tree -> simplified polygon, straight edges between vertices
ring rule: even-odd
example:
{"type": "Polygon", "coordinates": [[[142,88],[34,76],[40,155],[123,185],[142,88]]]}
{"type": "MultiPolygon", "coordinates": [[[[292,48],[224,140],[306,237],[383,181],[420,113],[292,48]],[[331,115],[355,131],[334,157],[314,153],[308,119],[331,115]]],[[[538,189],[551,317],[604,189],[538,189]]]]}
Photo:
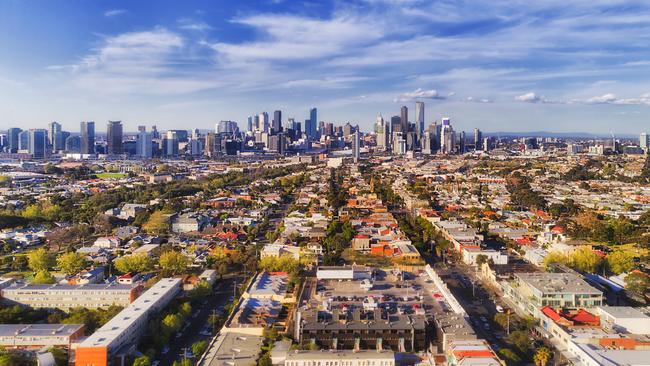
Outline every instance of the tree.
{"type": "Polygon", "coordinates": [[[515,366],[520,364],[521,363],[521,359],[515,352],[508,348],[503,348],[498,351],[499,356],[506,362],[507,366],[515,366]]]}
{"type": "Polygon", "coordinates": [[[28,264],[29,268],[35,272],[46,271],[51,267],[53,263],[52,258],[45,248],[39,248],[39,249],[32,251],[28,253],[28,264]]]}
{"type": "Polygon", "coordinates": [[[536,350],[536,351],[533,357],[533,360],[536,366],[546,366],[552,355],[551,351],[546,347],[541,347],[536,350]]]}
{"type": "Polygon", "coordinates": [[[181,328],[182,322],[182,320],[180,316],[176,314],[168,314],[163,318],[162,322],[163,328],[167,330],[169,334],[173,333],[177,331],[181,328]]]}
{"type": "Polygon", "coordinates": [[[28,261],[25,256],[15,256],[11,265],[11,269],[15,271],[21,271],[25,270],[28,266],[28,261]]]}
{"type": "Polygon", "coordinates": [[[626,273],[630,271],[635,267],[634,258],[633,254],[628,252],[620,251],[616,251],[606,256],[607,265],[612,272],[616,274],[626,273]]]}
{"type": "Polygon", "coordinates": [[[639,272],[632,272],[627,275],[624,280],[626,289],[634,293],[641,295],[648,291],[648,289],[650,286],[650,278],[646,274],[639,272]]]}
{"type": "Polygon", "coordinates": [[[499,313],[495,314],[493,319],[495,323],[497,323],[502,329],[506,330],[508,326],[508,315],[504,313],[499,313]]]}
{"type": "Polygon", "coordinates": [[[149,357],[145,355],[144,355],[135,359],[132,365],[133,366],[149,366],[151,365],[151,361],[149,357]]]}
{"type": "Polygon", "coordinates": [[[169,215],[166,211],[158,210],[150,215],[146,223],[142,227],[143,230],[150,234],[156,235],[160,235],[165,234],[169,231],[170,226],[169,221],[169,215]]]}
{"type": "Polygon", "coordinates": [[[524,331],[518,330],[513,332],[509,335],[508,339],[517,349],[522,354],[526,354],[531,345],[531,341],[528,333],[524,331]]]}
{"type": "Polygon", "coordinates": [[[569,257],[565,254],[560,252],[554,251],[548,253],[544,259],[544,266],[547,270],[548,268],[559,264],[566,265],[570,264],[571,261],[569,257]]]}
{"type": "Polygon", "coordinates": [[[202,280],[197,283],[197,285],[190,291],[189,295],[191,299],[196,299],[203,298],[209,296],[212,292],[212,288],[210,284],[206,281],[202,280]]]}
{"type": "Polygon", "coordinates": [[[38,272],[37,272],[32,281],[33,284],[53,284],[56,282],[55,279],[49,271],[43,270],[38,272]]]}
{"type": "Polygon", "coordinates": [[[185,271],[189,262],[188,258],[181,253],[174,251],[170,250],[160,255],[159,263],[164,272],[174,275],[182,273],[185,271]]]}
{"type": "Polygon", "coordinates": [[[192,363],[190,359],[181,359],[183,360],[178,360],[173,362],[172,366],[192,366],[192,363]]]}
{"type": "Polygon", "coordinates": [[[483,264],[487,263],[488,258],[486,255],[482,254],[481,254],[476,257],[476,263],[479,268],[482,267],[483,264]]]}
{"type": "Polygon", "coordinates": [[[61,255],[57,258],[57,265],[61,270],[64,273],[68,275],[72,275],[77,273],[82,270],[86,267],[86,259],[82,254],[74,252],[68,252],[61,255]]]}
{"type": "Polygon", "coordinates": [[[198,357],[199,356],[206,350],[207,346],[207,345],[206,341],[203,340],[193,343],[192,346],[191,346],[193,354],[198,357]]]}
{"type": "Polygon", "coordinates": [[[584,272],[592,273],[596,272],[602,260],[592,249],[587,246],[583,246],[574,251],[571,257],[574,268],[584,272]]]}
{"type": "Polygon", "coordinates": [[[153,266],[153,261],[145,254],[142,253],[138,254],[133,254],[125,256],[119,258],[114,261],[115,268],[119,271],[123,273],[134,272],[145,272],[151,270],[153,266]]]}
{"type": "Polygon", "coordinates": [[[270,356],[271,355],[267,352],[266,352],[258,359],[257,364],[257,366],[272,366],[272,362],[270,356]]]}

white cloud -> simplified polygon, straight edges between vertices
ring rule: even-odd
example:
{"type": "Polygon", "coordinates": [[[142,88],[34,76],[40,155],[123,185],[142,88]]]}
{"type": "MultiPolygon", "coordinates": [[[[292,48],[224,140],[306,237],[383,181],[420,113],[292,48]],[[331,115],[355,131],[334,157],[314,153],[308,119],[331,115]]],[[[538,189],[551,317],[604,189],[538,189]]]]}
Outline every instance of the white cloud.
{"type": "Polygon", "coordinates": [[[162,95],[190,93],[215,87],[219,84],[213,76],[191,70],[192,63],[196,61],[184,52],[185,41],[180,35],[163,28],[157,28],[149,31],[125,33],[104,39],[100,46],[74,64],[66,65],[55,65],[48,67],[49,70],[62,73],[61,77],[72,86],[100,93],[126,93],[162,95]],[[177,66],[187,67],[187,71],[177,66]]]}
{"type": "Polygon", "coordinates": [[[636,98],[620,98],[612,93],[608,93],[603,95],[592,97],[585,100],[575,100],[575,102],[589,104],[603,104],[626,105],[646,105],[650,106],[650,93],[645,93],[636,98]]]}
{"type": "Polygon", "coordinates": [[[545,96],[537,94],[533,92],[529,92],[524,94],[516,96],[515,99],[516,100],[521,102],[532,103],[557,104],[562,103],[561,101],[555,100],[550,100],[545,97],[545,96]]]}
{"type": "Polygon", "coordinates": [[[233,63],[242,62],[277,60],[313,60],[350,52],[360,45],[381,38],[384,34],[381,27],[356,16],[341,15],[331,19],[324,20],[291,15],[261,14],[236,19],[232,22],[254,28],[260,35],[259,40],[236,44],[232,43],[216,43],[211,46],[222,56],[222,61],[233,63]]]}
{"type": "Polygon", "coordinates": [[[105,12],[104,11],[104,16],[107,17],[114,17],[128,13],[127,12],[127,10],[123,9],[113,9],[105,12]]]}
{"type": "Polygon", "coordinates": [[[445,99],[445,97],[441,96],[438,91],[433,89],[429,90],[424,90],[419,88],[411,92],[401,94],[393,100],[396,102],[407,102],[422,99],[445,99]]]}
{"type": "Polygon", "coordinates": [[[183,18],[178,20],[178,27],[181,29],[195,31],[207,31],[213,29],[210,25],[204,22],[200,21],[195,21],[187,18],[183,18]]]}

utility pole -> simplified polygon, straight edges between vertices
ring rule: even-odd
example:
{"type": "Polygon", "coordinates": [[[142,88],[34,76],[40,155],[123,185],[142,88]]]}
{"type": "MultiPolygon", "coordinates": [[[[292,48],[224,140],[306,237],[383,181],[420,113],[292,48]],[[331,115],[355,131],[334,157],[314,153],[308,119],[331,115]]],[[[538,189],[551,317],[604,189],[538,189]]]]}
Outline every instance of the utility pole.
{"type": "Polygon", "coordinates": [[[510,310],[508,309],[506,313],[507,317],[507,334],[510,335],[510,327],[509,329],[510,321],[509,323],[510,315],[510,310]]]}
{"type": "Polygon", "coordinates": [[[216,308],[212,310],[213,320],[212,318],[213,323],[213,327],[212,332],[213,336],[216,332],[217,316],[217,310],[216,308]]]}

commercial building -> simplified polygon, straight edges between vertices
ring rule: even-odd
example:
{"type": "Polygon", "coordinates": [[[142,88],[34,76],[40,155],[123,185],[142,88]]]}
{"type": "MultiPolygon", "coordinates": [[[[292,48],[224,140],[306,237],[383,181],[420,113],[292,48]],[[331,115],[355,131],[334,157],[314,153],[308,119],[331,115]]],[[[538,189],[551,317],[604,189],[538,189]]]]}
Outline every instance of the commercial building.
{"type": "Polygon", "coordinates": [[[133,302],[140,294],[142,290],[141,286],[122,285],[113,282],[109,284],[90,284],[78,285],[56,284],[49,285],[17,284],[8,287],[1,290],[2,298],[4,302],[29,306],[35,308],[57,308],[65,310],[76,307],[95,308],[106,308],[112,305],[127,306],[133,302]]]}
{"type": "MultiPolygon", "coordinates": [[[[430,293],[417,294],[410,285],[396,285],[404,276],[401,271],[386,272],[375,268],[373,278],[341,281],[346,278],[354,277],[354,270],[350,268],[341,272],[332,273],[331,280],[310,279],[298,302],[302,305],[296,310],[294,318],[294,339],[300,344],[307,346],[313,343],[323,349],[340,350],[392,350],[398,352],[413,352],[426,350],[433,336],[432,326],[434,301],[430,293]]],[[[320,267],[319,271],[333,272],[332,267],[320,267]]]]}
{"type": "Polygon", "coordinates": [[[286,272],[268,272],[264,271],[259,273],[243,295],[243,297],[247,297],[259,299],[269,299],[282,302],[288,302],[289,299],[286,299],[287,287],[289,277],[286,272]]]}
{"type": "Polygon", "coordinates": [[[91,121],[86,122],[80,122],[80,154],[95,154],[95,123],[91,121]]]}
{"type": "Polygon", "coordinates": [[[596,312],[600,317],[602,327],[606,330],[629,334],[650,334],[650,316],[633,307],[625,306],[599,306],[596,311],[596,312]]]}
{"type": "Polygon", "coordinates": [[[318,365],[341,366],[395,366],[396,362],[395,353],[391,351],[375,351],[361,350],[356,352],[352,351],[339,351],[330,352],[314,351],[290,351],[286,353],[286,357],[283,363],[279,365],[290,366],[311,366],[318,365]]]}
{"type": "Polygon", "coordinates": [[[68,347],[78,339],[84,336],[85,325],[81,324],[0,324],[0,347],[39,349],[45,347],[68,347]]]}
{"type": "Polygon", "coordinates": [[[136,349],[139,339],[147,329],[151,314],[158,312],[163,308],[175,297],[181,292],[181,280],[174,278],[163,278],[143,294],[135,301],[114,317],[90,336],[80,343],[76,350],[76,366],[125,366],[125,358],[136,349]]]}
{"type": "Polygon", "coordinates": [[[109,121],[107,125],[107,153],[109,154],[118,155],[123,153],[123,127],[121,121],[109,121]]]}
{"type": "Polygon", "coordinates": [[[555,308],[567,309],[588,308],[593,308],[603,305],[603,293],[590,285],[575,273],[556,273],[540,272],[538,273],[516,273],[512,282],[504,284],[504,292],[521,310],[538,318],[542,307],[549,306],[555,308]]]}
{"type": "Polygon", "coordinates": [[[29,129],[29,141],[28,145],[30,153],[34,159],[42,159],[45,157],[47,142],[47,130],[41,129],[29,129]]]}
{"type": "Polygon", "coordinates": [[[255,336],[243,333],[229,332],[223,333],[222,331],[213,341],[197,365],[202,366],[255,366],[263,341],[263,336],[255,336]]]}

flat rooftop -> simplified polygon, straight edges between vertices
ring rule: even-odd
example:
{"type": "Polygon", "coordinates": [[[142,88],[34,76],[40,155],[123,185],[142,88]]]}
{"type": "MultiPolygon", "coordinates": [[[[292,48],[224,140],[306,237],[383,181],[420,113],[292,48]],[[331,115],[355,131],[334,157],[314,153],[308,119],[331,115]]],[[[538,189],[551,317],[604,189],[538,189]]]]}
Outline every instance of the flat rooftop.
{"type": "Polygon", "coordinates": [[[560,273],[539,272],[535,273],[516,273],[515,276],[517,277],[523,282],[543,293],[576,293],[602,295],[602,292],[588,284],[585,280],[577,275],[570,273],[560,273]]]}
{"type": "Polygon", "coordinates": [[[70,336],[86,326],[82,324],[0,324],[0,337],[10,337],[14,336],[25,337],[43,337],[48,336],[53,337],[70,336]]]}
{"type": "Polygon", "coordinates": [[[84,284],[80,285],[60,284],[15,284],[2,290],[5,291],[79,291],[107,290],[120,291],[129,291],[133,289],[135,285],[125,284],[120,284],[116,282],[112,282],[108,284],[84,284]]]}
{"type": "Polygon", "coordinates": [[[263,337],[233,332],[228,332],[219,334],[216,340],[208,349],[205,356],[199,364],[201,366],[252,366],[256,365],[256,361],[260,352],[260,348],[263,343],[263,337]]]}
{"type": "Polygon", "coordinates": [[[286,272],[260,272],[248,291],[251,297],[262,296],[270,296],[274,295],[281,296],[285,295],[289,276],[286,272]]]}
{"type": "Polygon", "coordinates": [[[294,360],[374,360],[394,359],[396,354],[392,351],[384,350],[385,351],[369,350],[362,350],[356,351],[348,350],[326,351],[313,351],[297,350],[287,352],[287,361],[294,360]]]}
{"type": "Polygon", "coordinates": [[[236,313],[228,326],[230,328],[247,328],[266,327],[274,323],[279,314],[282,307],[282,304],[278,301],[267,299],[245,298],[240,304],[236,313]]]}
{"type": "Polygon", "coordinates": [[[607,314],[615,318],[622,319],[624,318],[633,319],[650,318],[648,314],[642,312],[635,308],[628,306],[598,306],[599,311],[607,314]]]}
{"type": "Polygon", "coordinates": [[[152,311],[157,311],[167,303],[162,304],[158,301],[171,291],[180,291],[181,280],[177,278],[163,278],[155,284],[128,306],[82,342],[80,347],[93,347],[104,346],[108,347],[112,344],[114,340],[118,339],[122,333],[130,327],[141,317],[152,311]]]}

